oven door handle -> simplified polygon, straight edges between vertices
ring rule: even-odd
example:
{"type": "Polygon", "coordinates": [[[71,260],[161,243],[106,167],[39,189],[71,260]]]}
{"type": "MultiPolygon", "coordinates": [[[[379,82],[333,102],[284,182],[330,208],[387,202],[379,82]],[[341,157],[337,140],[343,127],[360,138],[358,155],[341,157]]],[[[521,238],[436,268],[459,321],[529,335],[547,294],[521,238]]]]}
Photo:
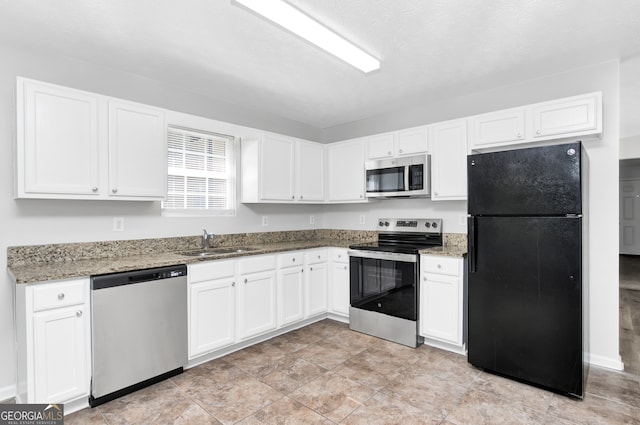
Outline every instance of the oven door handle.
{"type": "Polygon", "coordinates": [[[411,254],[396,253],[380,251],[353,250],[348,250],[348,255],[351,257],[357,257],[364,258],[385,260],[402,262],[413,263],[417,263],[417,255],[411,254]]]}

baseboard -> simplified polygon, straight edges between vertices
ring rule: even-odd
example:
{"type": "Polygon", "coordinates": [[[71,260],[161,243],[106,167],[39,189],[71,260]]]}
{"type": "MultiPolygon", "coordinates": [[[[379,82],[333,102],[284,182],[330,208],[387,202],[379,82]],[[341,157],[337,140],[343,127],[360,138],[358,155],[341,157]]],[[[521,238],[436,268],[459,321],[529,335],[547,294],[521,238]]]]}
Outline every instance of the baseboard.
{"type": "Polygon", "coordinates": [[[17,387],[14,385],[9,385],[0,389],[0,401],[10,400],[11,399],[15,399],[17,394],[17,387]]]}
{"type": "Polygon", "coordinates": [[[624,365],[620,356],[613,358],[596,355],[591,353],[587,353],[587,357],[586,359],[589,363],[591,365],[597,366],[618,371],[624,371],[624,365]]]}

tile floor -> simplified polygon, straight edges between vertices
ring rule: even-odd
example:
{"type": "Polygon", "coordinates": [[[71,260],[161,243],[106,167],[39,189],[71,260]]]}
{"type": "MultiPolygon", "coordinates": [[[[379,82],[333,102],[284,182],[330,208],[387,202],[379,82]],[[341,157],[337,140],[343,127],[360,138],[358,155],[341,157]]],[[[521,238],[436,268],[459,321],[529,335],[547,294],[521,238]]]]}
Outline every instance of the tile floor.
{"type": "Polygon", "coordinates": [[[346,324],[325,320],[191,369],[181,375],[93,409],[87,409],[65,417],[65,424],[243,424],[403,424],[640,424],[640,376],[591,367],[584,401],[578,401],[483,372],[469,365],[465,357],[426,346],[412,349],[351,331],[346,324]]]}

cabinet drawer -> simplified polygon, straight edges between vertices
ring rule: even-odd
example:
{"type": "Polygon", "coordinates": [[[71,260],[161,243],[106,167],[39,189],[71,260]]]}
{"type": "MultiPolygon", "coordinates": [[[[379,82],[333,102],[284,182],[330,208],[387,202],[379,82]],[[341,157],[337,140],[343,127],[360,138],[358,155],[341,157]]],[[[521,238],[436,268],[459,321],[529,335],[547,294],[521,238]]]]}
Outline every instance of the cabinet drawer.
{"type": "Polygon", "coordinates": [[[262,271],[275,270],[276,266],[276,258],[272,255],[267,256],[259,256],[241,259],[238,264],[239,270],[239,274],[243,275],[245,274],[261,272],[262,271]]]}
{"type": "Polygon", "coordinates": [[[304,257],[302,252],[298,251],[294,252],[289,252],[285,254],[280,254],[277,259],[279,268],[283,268],[295,266],[300,266],[304,264],[304,257]]]}
{"type": "Polygon", "coordinates": [[[324,249],[320,250],[314,250],[306,252],[305,257],[307,265],[308,264],[314,264],[319,263],[326,262],[328,258],[328,250],[324,249]]]}
{"type": "Polygon", "coordinates": [[[423,272],[429,273],[446,274],[446,275],[459,276],[460,265],[461,259],[427,255],[423,255],[421,258],[423,272]]]}
{"type": "Polygon", "coordinates": [[[331,261],[338,262],[349,262],[349,258],[347,253],[347,249],[339,248],[333,248],[329,251],[331,251],[330,256],[331,261]]]}
{"type": "Polygon", "coordinates": [[[235,260],[228,260],[226,261],[213,261],[199,264],[189,265],[188,268],[188,281],[192,283],[218,279],[230,277],[233,277],[235,273],[235,260]]]}
{"type": "Polygon", "coordinates": [[[89,283],[85,280],[80,281],[62,282],[59,283],[44,284],[33,287],[33,312],[44,310],[85,303],[85,286],[89,283]]]}

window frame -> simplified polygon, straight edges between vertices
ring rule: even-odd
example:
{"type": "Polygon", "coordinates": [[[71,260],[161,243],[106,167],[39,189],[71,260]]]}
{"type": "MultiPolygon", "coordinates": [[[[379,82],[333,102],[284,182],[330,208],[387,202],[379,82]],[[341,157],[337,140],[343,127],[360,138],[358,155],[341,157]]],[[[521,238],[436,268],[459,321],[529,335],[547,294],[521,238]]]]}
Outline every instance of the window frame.
{"type": "MultiPolygon", "coordinates": [[[[165,200],[161,204],[161,210],[162,216],[173,217],[235,217],[237,214],[237,202],[238,178],[237,174],[238,166],[237,162],[239,157],[239,137],[216,131],[209,128],[201,128],[209,126],[188,126],[175,123],[167,123],[166,149],[168,157],[169,149],[169,133],[171,129],[199,134],[230,139],[228,143],[230,147],[227,162],[228,166],[227,177],[226,181],[228,186],[227,195],[228,208],[224,209],[194,208],[169,208],[165,207],[165,200]]],[[[166,197],[169,193],[169,162],[167,158],[167,184],[166,197]]]]}

